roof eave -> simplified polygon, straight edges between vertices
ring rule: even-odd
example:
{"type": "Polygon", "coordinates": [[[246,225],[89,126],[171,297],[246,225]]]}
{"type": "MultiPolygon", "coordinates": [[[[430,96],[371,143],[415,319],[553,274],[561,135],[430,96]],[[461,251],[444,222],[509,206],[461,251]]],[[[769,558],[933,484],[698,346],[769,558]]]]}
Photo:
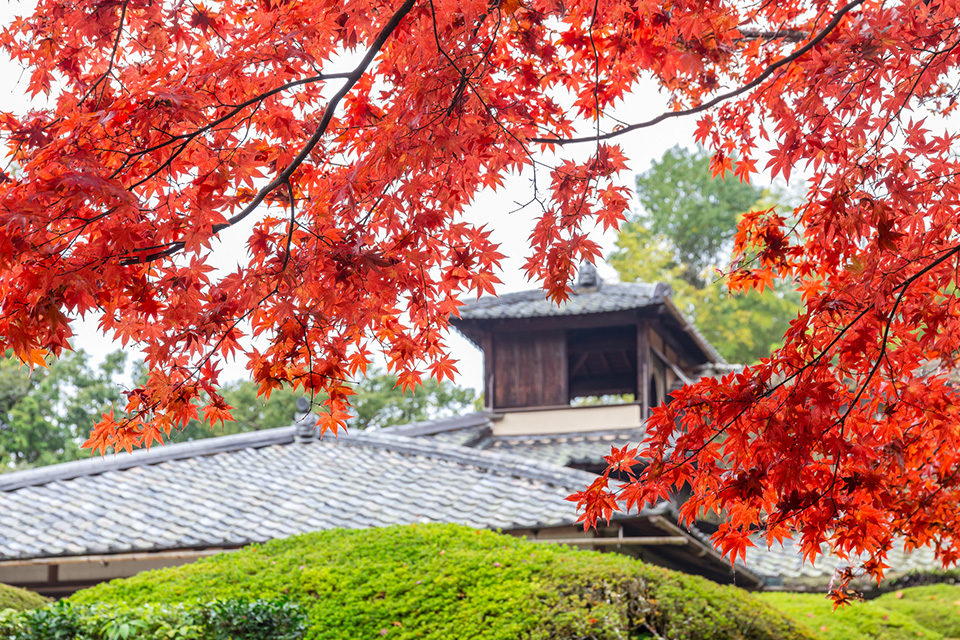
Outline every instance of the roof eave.
{"type": "Polygon", "coordinates": [[[662,303],[664,308],[675,321],[679,324],[681,329],[691,340],[697,347],[708,362],[719,364],[728,364],[726,360],[722,357],[713,345],[708,342],[684,316],[681,311],[677,308],[671,297],[665,297],[662,303]]]}

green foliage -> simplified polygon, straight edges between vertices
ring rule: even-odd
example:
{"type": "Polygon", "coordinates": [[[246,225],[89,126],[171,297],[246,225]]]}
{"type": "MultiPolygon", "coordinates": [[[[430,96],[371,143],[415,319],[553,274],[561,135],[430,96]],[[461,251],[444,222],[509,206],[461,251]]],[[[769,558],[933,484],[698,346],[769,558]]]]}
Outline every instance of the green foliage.
{"type": "Polygon", "coordinates": [[[817,637],[826,640],[915,640],[919,638],[937,640],[944,637],[940,632],[940,624],[928,627],[904,612],[889,608],[886,603],[879,600],[852,603],[834,611],[832,602],[825,594],[799,593],[762,593],[760,597],[804,626],[817,637]]]}
{"type": "Polygon", "coordinates": [[[909,588],[885,594],[872,601],[892,612],[909,617],[928,628],[933,629],[949,638],[960,638],[960,585],[952,584],[938,584],[909,588]]]}
{"type": "Polygon", "coordinates": [[[41,607],[48,603],[47,599],[30,591],[0,583],[0,610],[9,609],[20,611],[41,607]]]}
{"type": "Polygon", "coordinates": [[[674,302],[728,361],[747,363],[768,355],[779,345],[790,320],[795,317],[800,304],[799,294],[781,285],[774,291],[730,294],[718,273],[729,264],[733,238],[740,214],[764,204],[765,192],[734,180],[710,179],[709,155],[702,151],[692,152],[676,146],[636,180],[643,212],[623,225],[617,240],[617,247],[608,260],[624,281],[666,282],[674,288],[674,302]]]}
{"type": "Polygon", "coordinates": [[[350,425],[361,429],[380,428],[396,424],[402,424],[448,416],[466,410],[471,410],[476,400],[476,394],[473,389],[462,388],[448,382],[440,383],[431,378],[427,379],[413,392],[404,393],[396,384],[396,377],[382,371],[371,370],[368,376],[356,386],[357,395],[352,398],[356,415],[350,425]]]}
{"type": "Polygon", "coordinates": [[[219,600],[200,610],[198,618],[199,625],[205,632],[204,638],[211,640],[238,640],[242,639],[285,640],[297,640],[304,636],[306,617],[302,607],[285,599],[250,601],[244,600],[219,600]]]}
{"type": "MultiPolygon", "coordinates": [[[[79,447],[102,414],[113,410],[118,416],[126,403],[122,380],[127,358],[122,352],[111,353],[99,367],[90,366],[88,355],[80,351],[65,353],[60,360],[52,360],[48,369],[23,367],[14,357],[0,358],[0,473],[89,457],[90,452],[79,447]]],[[[359,382],[353,399],[357,415],[351,426],[364,429],[440,417],[471,408],[477,397],[473,390],[428,380],[413,393],[404,394],[395,384],[395,377],[373,370],[369,377],[359,382]]],[[[288,388],[276,390],[266,400],[257,396],[257,385],[249,381],[236,381],[224,385],[221,390],[235,420],[211,429],[198,421],[192,421],[182,430],[169,434],[168,442],[179,442],[290,425],[294,419],[297,393],[288,388]]],[[[134,378],[142,377],[144,372],[142,363],[135,363],[134,378]]]]}
{"type": "Polygon", "coordinates": [[[81,350],[66,353],[46,369],[40,367],[31,370],[12,357],[0,358],[0,472],[67,461],[89,456],[80,446],[102,414],[125,402],[119,381],[125,366],[125,355],[119,351],[109,355],[99,367],[91,367],[87,355],[81,350]]]}
{"type": "MultiPolygon", "coordinates": [[[[447,416],[465,410],[471,410],[477,395],[472,389],[465,389],[447,382],[439,383],[433,379],[428,379],[413,392],[404,393],[396,384],[395,376],[373,368],[367,377],[358,381],[355,387],[356,394],[351,398],[356,416],[350,423],[351,428],[368,429],[447,416]]],[[[274,390],[267,401],[257,395],[257,385],[249,380],[225,384],[221,390],[235,420],[213,430],[198,421],[192,421],[181,432],[171,435],[171,441],[182,441],[289,425],[294,418],[297,393],[288,388],[274,390]]]]}
{"type": "Polygon", "coordinates": [[[264,600],[250,601],[242,600],[222,600],[190,606],[148,604],[133,609],[120,602],[108,605],[76,605],[64,600],[39,609],[22,612],[7,611],[0,613],[0,640],[300,640],[305,632],[305,614],[299,606],[286,600],[264,600]]]}
{"type": "Polygon", "coordinates": [[[784,621],[780,612],[770,605],[738,588],[726,586],[719,586],[698,577],[650,567],[648,571],[647,580],[659,606],[651,617],[653,627],[665,638],[741,638],[745,639],[773,637],[808,637],[797,630],[799,626],[784,621]],[[689,629],[695,627],[697,635],[691,637],[689,629]]]}
{"type": "Polygon", "coordinates": [[[917,586],[942,584],[955,585],[960,584],[960,568],[951,569],[913,570],[907,573],[894,577],[885,578],[883,582],[876,588],[882,593],[895,591],[917,586]]]}
{"type": "Polygon", "coordinates": [[[681,277],[694,287],[700,289],[705,287],[710,279],[703,278],[706,271],[728,260],[732,242],[732,231],[736,229],[740,215],[755,206],[764,197],[762,190],[734,179],[711,179],[709,154],[701,150],[695,152],[676,146],[664,153],[660,161],[655,161],[648,171],[638,176],[636,182],[637,192],[645,212],[643,220],[652,233],[667,239],[674,263],[679,267],[681,277]]]}
{"type": "Polygon", "coordinates": [[[627,556],[578,551],[563,547],[536,544],[503,535],[452,525],[417,525],[365,530],[333,530],[280,540],[201,560],[193,564],[149,572],[77,592],[70,601],[79,604],[199,603],[211,597],[232,598],[242,594],[268,599],[285,596],[302,605],[308,613],[308,638],[353,640],[357,638],[420,639],[547,640],[647,638],[656,634],[676,640],[810,639],[796,625],[745,591],[646,565],[627,556]]]}

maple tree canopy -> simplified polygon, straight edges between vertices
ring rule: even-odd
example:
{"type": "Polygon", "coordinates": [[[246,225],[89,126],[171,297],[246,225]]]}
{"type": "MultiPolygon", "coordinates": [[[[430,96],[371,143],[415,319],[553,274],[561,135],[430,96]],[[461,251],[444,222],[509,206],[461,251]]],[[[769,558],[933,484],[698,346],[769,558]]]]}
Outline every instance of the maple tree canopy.
{"type": "Polygon", "coordinates": [[[782,277],[798,283],[806,304],[777,353],[737,374],[687,387],[652,417],[648,444],[610,456],[614,470],[646,458],[633,483],[614,489],[605,476],[579,495],[587,524],[619,507],[658,500],[684,482],[694,488],[683,517],[711,510],[727,516],[715,539],[734,558],[754,536],[772,542],[797,529],[808,560],[825,544],[880,577],[886,551],[901,537],[910,545],[932,545],[948,564],[960,557],[960,425],[951,373],[957,367],[960,173],[955,134],[941,126],[955,106],[959,37],[957,0],[783,0],[779,2],[608,0],[219,0],[205,4],[175,0],[40,0],[33,14],[15,20],[0,36],[5,51],[28,68],[30,93],[49,95],[48,108],[0,116],[0,132],[13,158],[0,184],[0,347],[35,365],[67,348],[72,318],[98,311],[104,334],[142,347],[150,370],[148,383],[129,392],[123,416],[106,415],[86,444],[96,450],[148,445],[200,413],[209,424],[230,417],[216,384],[223,360],[241,349],[264,395],[284,384],[328,396],[321,427],[336,430],[348,415],[349,380],[363,372],[375,344],[406,388],[428,373],[441,380],[455,372],[442,338],[459,296],[493,291],[499,255],[486,230],[463,220],[462,211],[481,190],[500,185],[509,172],[539,168],[535,197],[539,213],[525,271],[561,300],[575,264],[599,257],[589,231],[618,224],[627,206],[619,138],[678,115],[698,117],[697,139],[713,151],[713,171],[747,181],[763,161],[773,177],[803,170],[810,184],[805,203],[790,221],[773,209],[746,215],[735,241],[742,258],[730,276],[731,287],[763,287],[782,277]],[[646,78],[671,95],[672,110],[648,121],[619,123],[600,117],[646,78]],[[241,222],[250,226],[245,259],[230,273],[213,273],[210,243],[241,222]],[[543,152],[559,154],[555,166],[540,166],[543,152]]]}

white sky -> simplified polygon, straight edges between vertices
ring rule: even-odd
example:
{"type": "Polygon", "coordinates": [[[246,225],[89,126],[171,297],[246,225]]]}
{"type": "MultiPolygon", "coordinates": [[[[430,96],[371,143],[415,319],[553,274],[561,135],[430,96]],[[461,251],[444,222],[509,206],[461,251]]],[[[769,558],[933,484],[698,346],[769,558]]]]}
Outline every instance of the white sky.
{"type": "MultiPolygon", "coordinates": [[[[532,207],[519,213],[508,213],[516,208],[516,203],[528,201],[532,192],[528,176],[519,176],[510,180],[497,193],[487,192],[481,194],[469,211],[468,220],[486,224],[493,229],[494,239],[501,243],[501,252],[507,256],[503,263],[501,293],[526,289],[537,286],[525,281],[522,272],[522,264],[529,251],[526,241],[532,227],[536,211],[532,207]]],[[[669,148],[677,144],[693,146],[694,118],[670,119],[651,129],[641,130],[621,137],[619,141],[628,158],[630,170],[620,176],[621,183],[632,187],[634,175],[645,170],[669,148]]],[[[0,110],[20,112],[29,107],[26,91],[27,78],[22,69],[0,53],[0,110]]],[[[449,342],[460,371],[458,383],[479,390],[482,385],[482,363],[480,353],[455,332],[449,342]]],[[[120,349],[120,345],[109,340],[97,331],[97,318],[89,316],[74,323],[75,339],[73,348],[83,348],[98,362],[109,352],[120,349]]],[[[629,122],[644,120],[665,110],[666,100],[655,92],[651,83],[650,89],[630,95],[615,115],[620,119],[629,122]]],[[[0,24],[8,24],[14,16],[24,12],[33,2],[10,1],[0,7],[0,24]]],[[[603,246],[605,255],[613,248],[616,233],[602,234],[598,228],[592,237],[603,246]]],[[[247,373],[240,362],[224,371],[223,381],[247,377],[247,373]]],[[[227,247],[244,246],[246,238],[229,238],[222,244],[227,247]]],[[[598,264],[602,276],[608,279],[616,278],[613,270],[598,264]]],[[[230,255],[226,255],[225,263],[236,260],[230,255]]],[[[583,153],[590,152],[590,145],[584,145],[583,153]]],[[[139,356],[127,347],[132,357],[139,356]]]]}

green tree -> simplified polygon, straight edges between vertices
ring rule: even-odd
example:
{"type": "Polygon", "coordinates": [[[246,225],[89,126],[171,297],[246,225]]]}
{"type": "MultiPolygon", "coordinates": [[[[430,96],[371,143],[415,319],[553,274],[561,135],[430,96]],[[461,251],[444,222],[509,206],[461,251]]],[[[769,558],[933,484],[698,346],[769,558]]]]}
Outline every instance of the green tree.
{"type": "Polygon", "coordinates": [[[404,394],[396,384],[396,378],[391,374],[381,371],[371,371],[367,378],[359,384],[353,402],[356,416],[350,423],[354,428],[368,429],[444,417],[466,410],[472,410],[478,399],[473,389],[459,387],[449,382],[439,383],[433,378],[426,379],[414,392],[404,394]]]}
{"type": "Polygon", "coordinates": [[[126,356],[121,352],[110,353],[99,367],[90,366],[88,354],[79,350],[65,354],[47,368],[28,369],[11,357],[0,359],[0,472],[25,467],[42,465],[88,457],[90,452],[79,449],[92,427],[100,418],[102,414],[125,404],[120,384],[126,363],[126,356]]]}
{"type": "MultiPolygon", "coordinates": [[[[87,354],[80,350],[65,354],[47,368],[28,369],[14,357],[0,358],[0,473],[89,457],[90,452],[79,447],[102,414],[112,410],[118,415],[126,403],[121,384],[127,357],[121,352],[111,353],[100,366],[91,366],[87,354]]],[[[381,371],[371,370],[370,375],[357,385],[354,405],[357,414],[350,426],[356,429],[380,428],[391,425],[446,416],[472,407],[477,399],[474,391],[430,379],[414,393],[404,393],[396,386],[396,377],[381,371]]],[[[290,425],[294,418],[297,393],[287,388],[275,390],[267,401],[257,395],[257,385],[250,381],[234,381],[223,386],[223,393],[235,420],[211,429],[194,419],[184,429],[170,434],[167,442],[179,442],[290,425]]],[[[134,364],[134,378],[144,377],[142,362],[134,364]]]]}
{"type": "Polygon", "coordinates": [[[800,296],[783,283],[778,283],[776,290],[731,294],[721,276],[721,271],[729,264],[733,238],[740,216],[752,208],[769,205],[770,193],[733,179],[711,178],[710,156],[702,150],[692,151],[675,146],[637,178],[637,192],[643,210],[622,226],[610,263],[624,281],[666,282],[673,287],[676,304],[728,361],[747,363],[767,355],[780,344],[784,331],[800,306],[800,296]]]}
{"type": "MultiPolygon", "coordinates": [[[[428,379],[413,392],[404,393],[396,385],[396,377],[382,370],[371,369],[366,377],[355,385],[356,394],[352,399],[355,416],[348,425],[354,429],[371,429],[448,416],[464,410],[472,410],[477,398],[474,390],[459,387],[450,383],[439,383],[433,379],[428,379]]],[[[222,392],[235,420],[219,426],[213,430],[197,421],[191,421],[183,431],[170,435],[174,442],[290,425],[296,412],[295,404],[298,394],[287,388],[274,390],[268,401],[257,395],[257,385],[251,381],[238,381],[223,385],[222,392]]]]}

